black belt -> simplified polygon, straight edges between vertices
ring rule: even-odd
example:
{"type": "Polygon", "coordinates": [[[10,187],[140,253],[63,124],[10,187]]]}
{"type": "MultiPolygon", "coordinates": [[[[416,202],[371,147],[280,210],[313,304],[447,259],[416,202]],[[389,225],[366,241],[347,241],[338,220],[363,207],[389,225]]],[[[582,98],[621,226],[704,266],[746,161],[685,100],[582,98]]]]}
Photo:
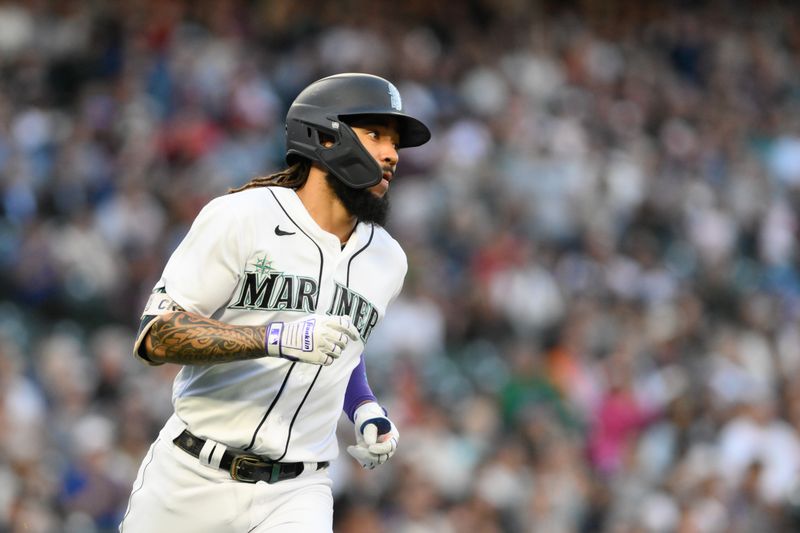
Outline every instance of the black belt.
{"type": "MultiPolygon", "coordinates": [[[[296,478],[304,471],[305,464],[301,462],[291,463],[276,462],[269,460],[265,460],[260,456],[246,453],[236,450],[226,450],[223,455],[218,468],[228,471],[233,479],[239,481],[247,483],[255,483],[259,481],[270,483],[296,478]]],[[[173,442],[176,446],[198,459],[206,440],[195,436],[186,429],[173,442]]],[[[316,463],[316,471],[329,466],[329,461],[316,463]]]]}

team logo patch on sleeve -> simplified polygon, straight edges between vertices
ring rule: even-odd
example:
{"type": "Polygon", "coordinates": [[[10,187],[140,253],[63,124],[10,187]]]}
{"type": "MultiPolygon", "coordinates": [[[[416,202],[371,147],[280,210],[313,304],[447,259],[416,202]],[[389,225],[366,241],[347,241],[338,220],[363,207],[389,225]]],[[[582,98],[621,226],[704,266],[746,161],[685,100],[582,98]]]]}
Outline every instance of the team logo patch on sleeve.
{"type": "Polygon", "coordinates": [[[161,292],[155,292],[150,295],[143,312],[143,316],[155,316],[182,309],[165,293],[161,292]]]}

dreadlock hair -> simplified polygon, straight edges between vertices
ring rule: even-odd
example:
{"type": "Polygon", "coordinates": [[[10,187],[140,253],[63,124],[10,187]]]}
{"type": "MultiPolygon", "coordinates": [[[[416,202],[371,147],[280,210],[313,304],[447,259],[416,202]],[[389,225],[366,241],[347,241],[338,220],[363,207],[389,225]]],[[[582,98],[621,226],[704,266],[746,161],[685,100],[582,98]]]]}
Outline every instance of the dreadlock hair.
{"type": "Polygon", "coordinates": [[[302,158],[285,169],[267,176],[263,176],[255,177],[245,184],[239,187],[229,189],[228,194],[244,191],[248,189],[269,186],[279,186],[293,189],[297,189],[303,186],[307,180],[311,164],[310,159],[302,158]]]}

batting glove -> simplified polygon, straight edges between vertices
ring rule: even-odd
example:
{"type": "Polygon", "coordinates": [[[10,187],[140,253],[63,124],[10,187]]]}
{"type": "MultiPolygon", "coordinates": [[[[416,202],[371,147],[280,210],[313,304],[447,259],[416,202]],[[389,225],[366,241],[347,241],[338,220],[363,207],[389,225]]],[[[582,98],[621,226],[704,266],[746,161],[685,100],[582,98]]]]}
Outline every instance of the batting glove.
{"type": "Polygon", "coordinates": [[[390,419],[386,417],[384,410],[375,402],[368,402],[358,408],[355,412],[354,419],[356,442],[355,446],[349,446],[346,451],[360,463],[363,468],[370,469],[387,461],[393,456],[397,448],[399,437],[399,432],[390,419]]]}
{"type": "Polygon", "coordinates": [[[314,315],[292,322],[272,322],[267,325],[265,343],[267,356],[284,358],[289,360],[327,366],[340,356],[349,341],[358,339],[359,334],[348,316],[314,315]]]}

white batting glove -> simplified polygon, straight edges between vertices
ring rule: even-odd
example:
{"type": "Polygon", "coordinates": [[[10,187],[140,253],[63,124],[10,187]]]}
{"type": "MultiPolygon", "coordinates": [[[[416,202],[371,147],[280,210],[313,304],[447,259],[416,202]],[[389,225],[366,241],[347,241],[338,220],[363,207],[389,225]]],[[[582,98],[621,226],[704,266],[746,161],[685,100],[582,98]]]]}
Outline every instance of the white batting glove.
{"type": "Polygon", "coordinates": [[[392,457],[396,451],[399,439],[399,432],[390,419],[386,417],[383,409],[375,402],[368,402],[361,406],[355,411],[354,424],[357,445],[347,447],[348,453],[358,461],[364,469],[373,469],[377,466],[384,463],[392,457]]]}
{"type": "Polygon", "coordinates": [[[348,316],[313,315],[293,322],[272,322],[267,325],[265,343],[267,356],[284,358],[289,360],[327,366],[340,356],[349,341],[358,339],[359,334],[348,316]]]}

